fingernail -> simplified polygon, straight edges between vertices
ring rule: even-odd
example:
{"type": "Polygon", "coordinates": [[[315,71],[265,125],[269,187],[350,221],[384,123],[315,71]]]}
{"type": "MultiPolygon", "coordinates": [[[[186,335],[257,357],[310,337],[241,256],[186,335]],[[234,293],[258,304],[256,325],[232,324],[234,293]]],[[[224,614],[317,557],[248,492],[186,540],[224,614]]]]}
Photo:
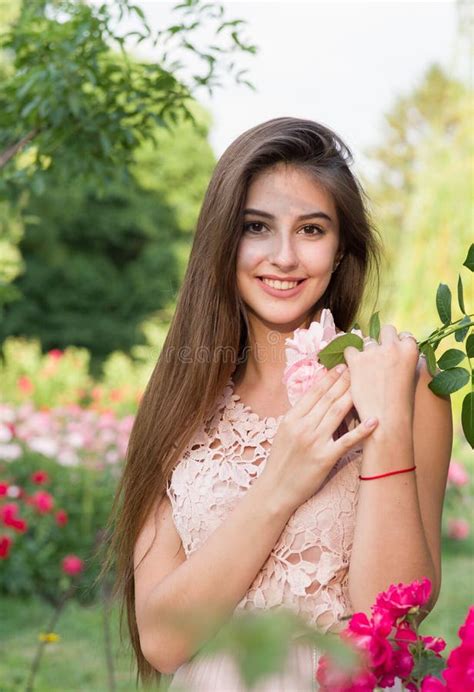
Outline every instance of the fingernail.
{"type": "Polygon", "coordinates": [[[337,373],[341,373],[345,371],[347,369],[347,365],[343,364],[340,364],[336,366],[335,369],[337,373]]]}
{"type": "Polygon", "coordinates": [[[373,418],[369,418],[364,421],[364,425],[369,428],[374,426],[377,422],[377,418],[371,417],[373,418]]]}

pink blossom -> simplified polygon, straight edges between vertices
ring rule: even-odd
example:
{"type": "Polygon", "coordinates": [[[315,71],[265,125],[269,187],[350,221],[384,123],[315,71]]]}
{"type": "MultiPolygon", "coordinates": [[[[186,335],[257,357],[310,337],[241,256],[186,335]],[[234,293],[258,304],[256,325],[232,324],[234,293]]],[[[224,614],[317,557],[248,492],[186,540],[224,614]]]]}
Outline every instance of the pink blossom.
{"type": "Polygon", "coordinates": [[[464,519],[458,518],[452,518],[448,520],[448,528],[447,532],[449,537],[455,540],[462,540],[466,539],[470,532],[470,527],[468,521],[464,519]]]}
{"type": "Polygon", "coordinates": [[[434,676],[429,675],[425,677],[422,681],[421,686],[421,692],[446,692],[446,688],[442,681],[434,676]]]}
{"type": "Polygon", "coordinates": [[[47,472],[42,470],[39,470],[32,473],[31,478],[32,482],[38,485],[40,485],[48,483],[49,479],[47,472]]]}
{"type": "Polygon", "coordinates": [[[51,349],[48,353],[49,358],[50,358],[56,361],[60,359],[64,356],[64,352],[62,350],[58,349],[51,349]]]}
{"type": "Polygon", "coordinates": [[[57,525],[61,527],[67,524],[68,520],[68,516],[67,512],[63,509],[60,509],[56,512],[55,516],[55,520],[57,525]]]}
{"type": "Polygon", "coordinates": [[[12,542],[11,538],[5,535],[1,536],[0,537],[0,559],[4,559],[8,558],[10,549],[12,542]]]}
{"type": "Polygon", "coordinates": [[[11,526],[13,521],[17,518],[18,513],[19,509],[17,503],[7,503],[0,507],[0,519],[5,526],[11,526]]]}
{"type": "Polygon", "coordinates": [[[4,482],[0,482],[0,497],[5,496],[7,495],[8,487],[9,487],[8,483],[4,482]]]}
{"type": "Polygon", "coordinates": [[[452,459],[449,465],[448,476],[448,483],[457,486],[461,486],[466,485],[469,481],[469,476],[464,467],[461,463],[453,459],[452,459]]]}
{"type": "Polygon", "coordinates": [[[62,561],[62,569],[67,575],[71,576],[75,576],[79,574],[83,571],[84,565],[83,561],[77,556],[72,554],[64,557],[62,561]]]}
{"type": "Polygon", "coordinates": [[[39,513],[43,514],[47,513],[51,511],[54,505],[54,500],[53,496],[49,493],[43,490],[39,490],[32,495],[30,499],[31,504],[33,504],[39,513]]]}
{"type": "Polygon", "coordinates": [[[432,587],[431,581],[425,577],[421,580],[416,580],[409,584],[400,583],[397,585],[391,585],[386,591],[379,594],[372,609],[383,609],[388,612],[393,622],[411,612],[418,612],[421,606],[425,605],[428,601],[430,596],[432,587]]]}
{"type": "Polygon", "coordinates": [[[377,684],[381,686],[392,686],[395,678],[394,669],[393,649],[387,638],[390,634],[392,629],[392,620],[388,612],[381,609],[373,611],[373,614],[369,621],[365,613],[355,613],[351,619],[345,631],[346,636],[350,637],[358,647],[366,651],[369,658],[369,665],[377,680],[377,684]]]}
{"type": "Polygon", "coordinates": [[[31,394],[34,390],[34,385],[31,381],[27,376],[22,376],[17,380],[17,385],[20,390],[23,394],[31,394]]]}
{"type": "Polygon", "coordinates": [[[452,650],[447,659],[447,666],[443,673],[449,692],[463,692],[474,689],[474,606],[470,606],[465,622],[459,629],[458,634],[461,640],[461,644],[456,648],[452,650]]]}
{"type": "Polygon", "coordinates": [[[352,673],[346,673],[338,669],[336,665],[332,660],[329,655],[325,654],[319,658],[316,674],[316,679],[319,685],[320,692],[372,692],[376,684],[376,679],[373,673],[363,667],[352,673]]]}

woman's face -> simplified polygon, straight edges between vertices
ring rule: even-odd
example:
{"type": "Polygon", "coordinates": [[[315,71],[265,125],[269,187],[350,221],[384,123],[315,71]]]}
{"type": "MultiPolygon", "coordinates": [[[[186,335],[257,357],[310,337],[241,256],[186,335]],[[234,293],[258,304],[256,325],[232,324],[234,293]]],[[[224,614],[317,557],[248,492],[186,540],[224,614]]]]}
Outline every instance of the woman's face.
{"type": "Polygon", "coordinates": [[[339,228],[334,202],[331,194],[327,192],[307,173],[296,167],[279,164],[260,173],[249,186],[245,205],[244,226],[238,248],[237,263],[237,287],[240,295],[247,307],[250,323],[255,317],[272,329],[291,331],[302,325],[314,305],[325,291],[331,279],[331,273],[338,258],[339,228]],[[277,277],[300,281],[296,287],[288,289],[289,284],[268,286],[261,277],[277,277]]]}

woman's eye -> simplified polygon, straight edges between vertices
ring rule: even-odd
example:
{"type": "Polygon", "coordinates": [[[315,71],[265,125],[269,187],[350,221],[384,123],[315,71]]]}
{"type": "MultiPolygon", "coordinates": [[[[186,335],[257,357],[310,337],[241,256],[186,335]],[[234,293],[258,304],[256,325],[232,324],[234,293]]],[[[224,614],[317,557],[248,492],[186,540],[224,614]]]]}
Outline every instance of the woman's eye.
{"type": "Polygon", "coordinates": [[[314,230],[316,232],[305,234],[308,235],[324,235],[325,231],[321,228],[317,226],[313,225],[308,225],[304,227],[303,226],[303,230],[310,229],[314,230]]]}
{"type": "Polygon", "coordinates": [[[245,224],[244,225],[244,231],[248,231],[252,233],[259,233],[258,229],[254,228],[257,227],[261,228],[262,224],[258,222],[250,222],[245,224]]]}

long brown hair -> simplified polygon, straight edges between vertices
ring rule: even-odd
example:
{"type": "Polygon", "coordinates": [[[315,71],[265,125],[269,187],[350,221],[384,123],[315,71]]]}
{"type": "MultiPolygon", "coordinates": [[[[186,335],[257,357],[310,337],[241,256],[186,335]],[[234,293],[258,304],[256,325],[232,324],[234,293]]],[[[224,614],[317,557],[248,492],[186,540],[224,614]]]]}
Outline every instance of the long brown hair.
{"type": "Polygon", "coordinates": [[[146,518],[155,503],[165,492],[167,482],[185,447],[212,411],[216,401],[246,350],[248,339],[248,323],[244,305],[236,290],[236,256],[243,225],[243,212],[247,189],[253,178],[263,170],[282,162],[296,166],[308,173],[333,196],[339,220],[341,261],[324,294],[314,305],[313,316],[322,307],[329,307],[340,330],[348,331],[360,308],[372,269],[376,272],[378,294],[381,247],[367,209],[365,192],[350,170],[352,153],[339,137],[327,127],[310,120],[281,116],[244,131],[228,148],[217,163],[204,198],[184,280],[177,299],[176,309],[164,344],[139,406],[129,440],[125,465],[115,498],[110,520],[107,569],[114,565],[116,576],[114,594],[120,598],[122,618],[126,611],[129,633],[137,664],[137,677],[144,683],[159,681],[160,676],[145,659],[141,650],[135,613],[134,570],[133,560],[135,543],[146,518]]]}

